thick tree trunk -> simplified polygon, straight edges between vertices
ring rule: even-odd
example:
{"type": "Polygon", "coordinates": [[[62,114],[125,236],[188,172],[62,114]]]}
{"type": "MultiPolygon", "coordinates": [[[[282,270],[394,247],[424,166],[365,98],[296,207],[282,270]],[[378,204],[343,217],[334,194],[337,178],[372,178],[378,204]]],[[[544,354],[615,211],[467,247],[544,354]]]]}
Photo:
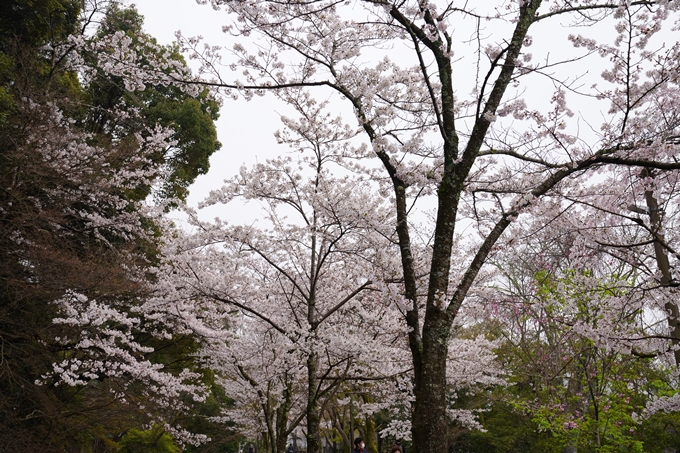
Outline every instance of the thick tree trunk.
{"type": "Polygon", "coordinates": [[[441,315],[439,320],[430,323],[429,329],[424,329],[422,356],[422,367],[420,377],[416,381],[414,410],[412,416],[412,431],[414,450],[426,452],[436,452],[445,453],[448,447],[447,440],[448,425],[446,410],[446,366],[448,347],[448,324],[441,315]]]}
{"type": "Polygon", "coordinates": [[[276,412],[276,439],[274,445],[274,449],[273,453],[284,453],[286,450],[286,446],[288,430],[288,418],[290,413],[292,398],[291,384],[287,384],[287,386],[284,390],[284,397],[283,401],[276,412]]]}
{"type": "MultiPolygon", "coordinates": [[[[373,418],[371,415],[367,415],[365,421],[364,428],[365,426],[365,431],[364,437],[365,447],[368,453],[379,453],[377,442],[377,438],[375,428],[375,423],[373,418]]],[[[365,398],[366,402],[372,402],[372,398],[365,398]]]]}
{"type": "Polygon", "coordinates": [[[285,435],[281,436],[279,436],[276,441],[276,453],[284,453],[286,450],[286,445],[287,447],[286,441],[287,439],[285,435]]]}
{"type": "MultiPolygon", "coordinates": [[[[662,231],[661,219],[659,213],[659,206],[652,189],[645,191],[645,197],[647,205],[647,212],[650,218],[650,222],[654,236],[654,247],[655,255],[658,267],[662,275],[661,282],[661,286],[669,286],[673,280],[670,266],[666,250],[664,246],[665,240],[662,231]]],[[[680,337],[680,314],[677,304],[670,302],[666,302],[665,307],[668,317],[669,330],[672,338],[672,346],[677,347],[680,337]]],[[[674,349],[674,356],[676,365],[680,366],[680,349],[674,349]]],[[[652,173],[649,169],[645,169],[641,175],[648,177],[653,177],[652,173]]]]}
{"type": "Polygon", "coordinates": [[[307,453],[322,453],[322,446],[320,432],[320,410],[317,395],[317,388],[318,384],[317,373],[319,363],[317,353],[313,351],[309,354],[307,362],[308,382],[307,422],[307,453]]]}

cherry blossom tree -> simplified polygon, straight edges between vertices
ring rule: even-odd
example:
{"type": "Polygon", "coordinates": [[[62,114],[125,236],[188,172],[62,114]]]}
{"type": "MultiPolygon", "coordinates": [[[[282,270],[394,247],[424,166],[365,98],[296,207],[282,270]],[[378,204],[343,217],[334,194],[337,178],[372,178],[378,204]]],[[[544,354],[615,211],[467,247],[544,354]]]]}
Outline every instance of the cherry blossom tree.
{"type": "MultiPolygon", "coordinates": [[[[225,411],[225,418],[236,423],[250,436],[265,432],[266,444],[272,453],[284,451],[288,435],[304,421],[308,448],[321,448],[320,426],[325,413],[330,414],[325,422],[339,425],[329,405],[347,405],[347,397],[339,404],[337,394],[358,393],[367,397],[355,399],[353,419],[367,420],[366,426],[371,426],[371,415],[382,409],[408,408],[384,429],[384,434],[409,437],[412,368],[407,358],[406,327],[401,321],[410,304],[402,294],[391,213],[383,201],[372,196],[375,184],[354,166],[346,154],[356,132],[344,127],[310,96],[288,91],[288,101],[300,115],[299,119],[282,118],[286,128],[276,134],[280,141],[294,148],[294,154],[246,168],[207,198],[205,205],[232,204],[240,198],[261,204],[265,226],[227,224],[219,220],[208,222],[199,220],[196,212],[189,210],[192,233],[176,231],[163,253],[167,264],[160,270],[158,303],[183,301],[201,301],[201,307],[213,305],[212,314],[185,312],[182,317],[215,318],[207,325],[224,327],[228,339],[210,343],[205,351],[227,394],[236,398],[235,408],[225,411]]],[[[493,343],[481,340],[455,339],[449,353],[448,399],[455,402],[457,391],[471,391],[502,383],[501,370],[494,366],[493,343]]],[[[473,411],[449,408],[448,415],[469,427],[479,427],[473,411]]],[[[353,434],[336,425],[350,446],[353,434]]],[[[419,254],[428,255],[426,248],[418,248],[419,254]]]]}
{"type": "MultiPolygon", "coordinates": [[[[427,451],[445,451],[447,367],[451,331],[465,300],[474,297],[475,285],[486,278],[485,262],[497,250],[513,243],[505,231],[517,219],[531,215],[544,220],[535,229],[548,228],[572,203],[580,207],[568,215],[581,214],[582,230],[596,231],[622,219],[653,234],[644,251],[655,242],[668,251],[675,250],[671,233],[659,234],[660,222],[629,215],[642,187],[652,188],[658,200],[665,186],[671,191],[678,167],[677,155],[678,43],[664,32],[673,30],[679,4],[669,1],[559,1],[526,0],[489,2],[472,6],[467,2],[394,2],[379,0],[350,4],[330,1],[274,2],[211,0],[212,7],[229,13],[225,30],[237,41],[226,56],[213,46],[202,47],[198,38],[180,38],[185,51],[202,63],[203,79],[183,80],[193,86],[212,86],[231,96],[250,96],[291,89],[327,96],[333,93],[351,109],[368,146],[350,150],[380,186],[376,193],[389,194],[394,214],[404,295],[410,304],[404,315],[414,372],[414,410],[412,416],[414,442],[427,451]],[[428,271],[424,281],[419,274],[418,234],[411,204],[434,199],[437,212],[423,233],[433,250],[425,255],[428,271]],[[640,175],[642,168],[659,178],[621,178],[622,174],[640,175]],[[597,203],[600,214],[593,215],[582,207],[597,203]],[[232,83],[228,67],[239,73],[232,83]]],[[[657,289],[675,324],[669,280],[657,289]]],[[[182,74],[144,72],[140,77],[182,82],[182,74]]],[[[141,73],[121,59],[110,61],[120,72],[141,73]]],[[[593,247],[600,239],[584,235],[573,246],[593,247]]],[[[668,207],[663,220],[667,225],[676,211],[668,207]]],[[[604,244],[613,248],[623,244],[611,239],[604,244]]],[[[656,272],[650,272],[651,281],[660,281],[656,272]]]]}
{"type": "Polygon", "coordinates": [[[213,303],[213,326],[225,325],[225,332],[232,332],[226,340],[214,342],[206,350],[214,369],[223,376],[223,386],[240,404],[227,416],[254,433],[267,432],[271,452],[284,451],[288,434],[305,420],[309,448],[320,448],[319,427],[324,406],[345,380],[355,377],[386,376],[404,372],[404,364],[392,358],[390,343],[402,329],[391,314],[395,304],[381,288],[396,277],[389,256],[390,212],[372,197],[366,181],[334,176],[330,169],[342,170],[344,143],[355,134],[348,129],[338,133],[332,130],[337,120],[327,115],[322,122],[312,120],[324,115],[322,106],[306,96],[290,99],[303,115],[299,121],[283,118],[288,130],[277,135],[280,140],[302,150],[298,158],[284,157],[257,164],[251,169],[242,168],[239,175],[211,194],[205,204],[232,203],[236,198],[261,202],[266,227],[201,221],[191,214],[192,235],[176,231],[177,238],[169,242],[164,252],[168,264],[160,271],[159,300],[200,300],[213,303]],[[164,295],[162,287],[176,288],[164,295]]]}

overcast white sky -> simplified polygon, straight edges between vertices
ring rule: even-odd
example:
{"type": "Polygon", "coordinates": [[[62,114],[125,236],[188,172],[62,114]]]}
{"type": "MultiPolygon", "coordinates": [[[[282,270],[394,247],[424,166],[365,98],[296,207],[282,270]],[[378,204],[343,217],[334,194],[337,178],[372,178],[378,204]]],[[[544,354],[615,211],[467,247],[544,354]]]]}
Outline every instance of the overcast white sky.
{"type": "MultiPolygon", "coordinates": [[[[224,147],[211,158],[211,167],[208,175],[200,177],[192,187],[188,201],[191,206],[195,206],[213,189],[219,188],[223,180],[235,174],[241,165],[246,165],[288,152],[289,148],[276,143],[272,132],[281,128],[278,112],[285,112],[285,107],[278,103],[272,95],[248,101],[225,100],[218,123],[218,136],[224,147]]],[[[231,48],[233,44],[232,38],[222,32],[222,26],[230,22],[225,12],[214,11],[209,5],[199,5],[193,0],[131,0],[145,19],[145,29],[161,43],[168,44],[175,40],[174,31],[181,29],[184,36],[202,35],[207,43],[231,48]]],[[[561,27],[559,19],[538,24],[532,31],[534,43],[530,50],[540,62],[548,56],[575,52],[565,39],[567,33],[598,33],[598,29],[592,28],[575,30],[561,27]]],[[[579,120],[580,134],[588,134],[589,123],[595,129],[599,128],[603,117],[600,113],[600,109],[607,111],[608,106],[601,105],[591,98],[584,104],[571,106],[579,120]]],[[[530,102],[547,105],[553,89],[548,78],[537,76],[535,82],[547,85],[545,90],[537,89],[533,84],[530,102]]],[[[224,219],[252,215],[253,220],[257,217],[254,209],[243,212],[226,212],[212,209],[205,213],[205,217],[219,216],[224,219]]],[[[583,63],[583,73],[590,71],[589,77],[598,78],[604,64],[596,56],[583,63]]],[[[467,74],[468,62],[462,62],[463,71],[458,71],[456,83],[460,90],[461,76],[474,82],[474,74],[467,74]]],[[[488,36],[499,32],[495,23],[489,25],[488,36]]],[[[456,49],[456,56],[465,55],[466,50],[459,45],[456,49]]],[[[353,118],[345,117],[346,121],[351,122],[353,118]]],[[[480,3],[478,8],[484,8],[485,4],[480,3]]]]}
{"type": "MultiPolygon", "coordinates": [[[[198,178],[195,184],[191,187],[188,204],[194,207],[207,196],[210,191],[221,187],[223,180],[237,173],[242,164],[248,165],[290,151],[287,146],[277,145],[273,133],[282,126],[277,112],[285,112],[285,107],[276,101],[272,95],[248,101],[225,99],[217,126],[219,139],[223,145],[222,149],[212,156],[210,170],[208,174],[198,178]]],[[[168,44],[175,40],[175,32],[180,29],[185,37],[202,35],[206,42],[212,45],[221,45],[230,50],[234,42],[233,38],[222,32],[222,26],[230,22],[226,13],[214,10],[208,5],[198,5],[195,0],[130,0],[145,18],[145,30],[163,44],[168,44]]],[[[250,223],[257,220],[260,215],[259,208],[251,203],[248,207],[231,206],[226,210],[223,206],[209,208],[201,212],[201,218],[208,220],[218,216],[223,219],[232,221],[250,223]]],[[[456,83],[460,91],[461,75],[473,86],[475,74],[459,73],[456,83]]],[[[420,209],[430,210],[434,208],[434,204],[426,202],[420,209]]],[[[466,51],[458,46],[456,55],[462,55],[466,51]]],[[[469,51],[474,50],[474,43],[471,43],[469,51]]],[[[501,32],[493,24],[495,33],[501,32]]],[[[346,121],[351,122],[353,118],[345,117],[346,121]]],[[[553,45],[547,41],[545,45],[553,45]]]]}
{"type": "MultiPolygon", "coordinates": [[[[223,148],[213,155],[210,161],[210,172],[206,175],[200,176],[191,188],[188,204],[195,207],[211,190],[218,189],[225,178],[235,175],[243,164],[248,165],[286,152],[289,147],[276,144],[273,132],[282,127],[277,111],[281,111],[282,105],[277,103],[272,95],[261,98],[256,98],[249,102],[242,100],[226,100],[220,111],[220,118],[217,124],[218,136],[223,148]]],[[[215,45],[224,45],[229,38],[220,30],[227,21],[224,13],[213,11],[210,6],[197,4],[194,0],[136,0],[132,2],[145,18],[144,29],[162,44],[171,44],[175,39],[174,31],[181,30],[185,36],[202,35],[208,43],[215,45]]],[[[231,217],[230,213],[220,212],[219,209],[209,209],[205,216],[211,218],[217,215],[224,219],[231,217]]],[[[239,210],[239,216],[257,215],[254,209],[247,212],[239,210]]]]}

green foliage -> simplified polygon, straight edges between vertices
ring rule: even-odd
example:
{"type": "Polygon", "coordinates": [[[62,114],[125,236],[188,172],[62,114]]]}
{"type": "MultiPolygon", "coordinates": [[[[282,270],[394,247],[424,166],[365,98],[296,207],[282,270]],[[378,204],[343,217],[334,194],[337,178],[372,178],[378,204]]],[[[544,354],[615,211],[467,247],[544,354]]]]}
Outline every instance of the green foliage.
{"type": "Polygon", "coordinates": [[[3,0],[0,10],[0,41],[2,45],[0,50],[6,51],[10,43],[18,41],[23,45],[35,47],[48,43],[61,41],[64,37],[73,32],[78,23],[81,4],[80,0],[3,0]]]}
{"type": "Polygon", "coordinates": [[[128,431],[119,442],[115,452],[118,453],[180,453],[181,449],[176,444],[172,435],[166,432],[157,426],[148,430],[142,430],[133,428],[128,431]]]}
{"type": "Polygon", "coordinates": [[[215,377],[211,370],[203,370],[204,381],[208,386],[210,390],[209,395],[205,402],[197,406],[193,412],[184,420],[184,425],[190,432],[199,432],[207,435],[212,440],[208,444],[197,447],[189,445],[185,447],[185,452],[190,453],[194,452],[199,453],[235,453],[239,451],[239,442],[242,438],[231,429],[232,424],[213,423],[210,419],[213,417],[218,417],[222,415],[222,410],[233,404],[233,401],[226,396],[222,387],[215,382],[215,377]]]}
{"type": "MultiPolygon", "coordinates": [[[[118,136],[130,136],[136,133],[147,135],[146,125],[160,125],[174,130],[173,139],[176,145],[157,158],[168,165],[170,173],[155,194],[159,199],[186,198],[189,186],[200,175],[208,172],[210,155],[221,148],[214,124],[218,118],[219,106],[206,89],[195,98],[174,86],[149,86],[143,91],[131,92],[125,89],[120,78],[98,73],[97,78],[90,83],[87,90],[93,108],[90,113],[89,122],[91,128],[97,132],[118,136]],[[147,124],[113,124],[107,114],[107,110],[121,105],[131,108],[137,108],[147,124]]],[[[155,50],[156,40],[142,31],[143,18],[133,7],[123,9],[114,4],[108,10],[99,32],[101,36],[121,31],[131,38],[134,45],[154,54],[159,58],[165,53],[172,60],[184,62],[176,46],[160,47],[160,51],[155,50]]],[[[151,187],[143,187],[135,196],[142,199],[149,194],[151,187]]]]}
{"type": "MultiPolygon", "coordinates": [[[[54,67],[51,63],[49,56],[41,47],[63,41],[70,33],[74,32],[78,23],[78,15],[80,11],[80,2],[76,0],[7,0],[0,3],[0,125],[7,123],[9,116],[16,113],[14,98],[24,96],[32,91],[31,86],[45,88],[52,75],[54,67]]],[[[56,93],[72,89],[71,83],[60,87],[61,79],[52,86],[56,93]]]]}
{"type": "Polygon", "coordinates": [[[627,282],[618,276],[602,279],[595,285],[585,286],[577,282],[596,277],[590,272],[566,271],[560,278],[546,271],[534,273],[535,290],[530,305],[521,299],[513,303],[524,308],[514,312],[506,322],[495,320],[485,325],[491,337],[504,339],[496,352],[508,371],[510,386],[490,391],[486,399],[468,404],[489,409],[479,417],[487,432],[470,432],[460,437],[454,447],[467,452],[495,452],[538,451],[552,453],[562,453],[565,447],[575,447],[578,452],[661,452],[679,445],[678,423],[680,418],[677,414],[658,413],[646,418],[640,416],[650,398],[675,394],[669,372],[654,359],[636,357],[598,346],[593,340],[576,332],[571,326],[577,321],[595,327],[602,317],[600,310],[604,299],[624,294],[627,282]]]}
{"type": "Polygon", "coordinates": [[[14,61],[10,56],[4,53],[0,52],[0,125],[6,123],[8,116],[14,112],[15,105],[7,86],[11,80],[14,67],[14,61]]]}
{"type": "Polygon", "coordinates": [[[561,447],[557,447],[550,432],[540,431],[529,415],[517,405],[504,400],[508,395],[493,395],[494,400],[489,410],[480,415],[480,421],[487,431],[470,431],[457,440],[454,446],[458,445],[461,451],[483,453],[489,452],[498,453],[510,453],[524,451],[529,452],[538,451],[548,453],[561,453],[561,447]]]}

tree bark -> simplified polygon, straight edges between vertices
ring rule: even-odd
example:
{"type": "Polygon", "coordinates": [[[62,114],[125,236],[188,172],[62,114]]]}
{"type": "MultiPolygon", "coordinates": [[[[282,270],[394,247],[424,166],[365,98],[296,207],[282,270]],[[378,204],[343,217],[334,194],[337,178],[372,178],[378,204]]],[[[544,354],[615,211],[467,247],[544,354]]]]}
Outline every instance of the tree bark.
{"type": "Polygon", "coordinates": [[[282,403],[276,412],[276,428],[275,426],[276,438],[273,453],[284,453],[286,449],[288,429],[288,420],[290,412],[292,400],[292,393],[291,388],[292,384],[289,382],[284,390],[284,398],[282,403]]]}
{"type": "Polygon", "coordinates": [[[450,324],[445,318],[443,311],[441,316],[431,316],[426,320],[427,325],[423,330],[423,346],[421,376],[417,381],[420,385],[415,386],[415,401],[412,419],[412,426],[413,442],[417,450],[446,453],[447,449],[447,435],[448,426],[446,410],[446,365],[450,324]]]}
{"type": "Polygon", "coordinates": [[[318,384],[317,373],[319,362],[317,353],[313,350],[309,355],[307,360],[308,382],[308,398],[306,416],[307,414],[307,453],[322,453],[322,447],[320,431],[320,410],[317,395],[317,388],[318,384]]]}
{"type": "MultiPolygon", "coordinates": [[[[375,427],[375,422],[372,415],[366,415],[364,426],[365,427],[364,436],[365,447],[368,453],[379,453],[379,452],[375,427]]],[[[364,393],[363,398],[364,402],[369,404],[374,402],[374,398],[364,393]]]]}
{"type": "MultiPolygon", "coordinates": [[[[647,206],[647,212],[650,218],[651,229],[654,236],[654,248],[656,261],[661,274],[661,285],[667,287],[671,285],[673,279],[667,254],[663,244],[665,240],[663,235],[658,203],[654,195],[653,190],[649,189],[645,191],[645,198],[647,206]]],[[[677,348],[680,337],[680,314],[677,304],[670,302],[666,302],[664,307],[667,313],[670,333],[673,347],[677,348]]],[[[676,365],[680,365],[680,349],[674,349],[674,357],[676,365]]],[[[649,176],[653,177],[653,172],[649,169],[645,169],[642,174],[644,176],[649,176]]]]}

